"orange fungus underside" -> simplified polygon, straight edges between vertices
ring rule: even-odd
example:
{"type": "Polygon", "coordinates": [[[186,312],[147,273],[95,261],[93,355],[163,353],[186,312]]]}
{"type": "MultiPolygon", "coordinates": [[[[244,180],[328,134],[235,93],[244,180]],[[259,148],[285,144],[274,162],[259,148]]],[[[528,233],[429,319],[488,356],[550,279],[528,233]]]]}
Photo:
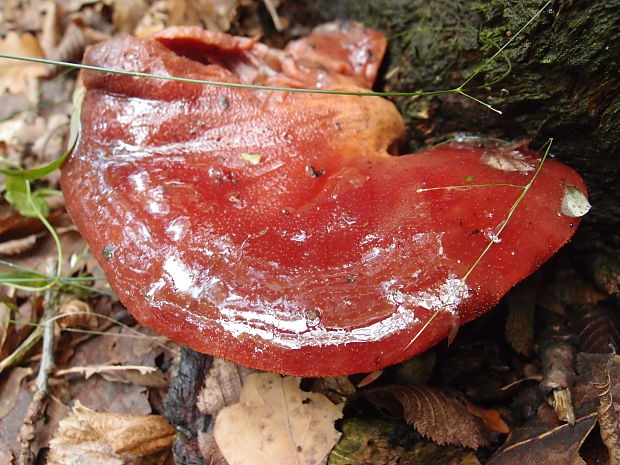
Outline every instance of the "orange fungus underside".
{"type": "MultiPolygon", "coordinates": [[[[404,136],[404,122],[392,103],[383,98],[272,91],[214,86],[86,71],[82,77],[87,90],[82,112],[82,129],[78,144],[63,168],[62,185],[68,210],[102,266],[114,291],[140,322],[195,349],[258,369],[305,376],[326,376],[371,371],[404,360],[447,337],[450,328],[479,316],[493,306],[512,286],[536,269],[569,239],[579,222],[563,206],[568,192],[585,198],[583,181],[572,169],[548,159],[500,235],[500,230],[511,209],[541,164],[540,156],[515,145],[464,142],[441,145],[413,155],[395,156],[388,153],[404,136]],[[430,188],[500,183],[489,187],[434,189],[430,188]],[[493,245],[472,268],[491,240],[493,245]]],[[[125,36],[94,45],[86,54],[85,64],[122,70],[216,81],[307,88],[364,91],[372,87],[386,44],[382,35],[355,23],[325,25],[283,50],[274,50],[254,40],[188,27],[166,29],[147,41],[125,36]]]]}

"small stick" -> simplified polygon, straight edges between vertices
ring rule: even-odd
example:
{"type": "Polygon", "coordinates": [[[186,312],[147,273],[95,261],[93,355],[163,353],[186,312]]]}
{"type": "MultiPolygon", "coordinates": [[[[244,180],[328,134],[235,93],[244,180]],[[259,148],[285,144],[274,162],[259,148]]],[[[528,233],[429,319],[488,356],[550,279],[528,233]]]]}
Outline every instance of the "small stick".
{"type": "MultiPolygon", "coordinates": [[[[56,292],[54,288],[50,288],[45,292],[44,306],[45,304],[42,320],[43,344],[41,361],[39,371],[35,383],[36,390],[17,438],[20,444],[21,449],[18,461],[19,465],[33,465],[35,457],[30,447],[36,434],[36,426],[38,422],[43,416],[46,411],[50,372],[55,368],[54,359],[54,321],[53,317],[56,310],[56,292]]],[[[51,271],[55,270],[56,266],[54,260],[50,260],[48,264],[51,271]]]]}

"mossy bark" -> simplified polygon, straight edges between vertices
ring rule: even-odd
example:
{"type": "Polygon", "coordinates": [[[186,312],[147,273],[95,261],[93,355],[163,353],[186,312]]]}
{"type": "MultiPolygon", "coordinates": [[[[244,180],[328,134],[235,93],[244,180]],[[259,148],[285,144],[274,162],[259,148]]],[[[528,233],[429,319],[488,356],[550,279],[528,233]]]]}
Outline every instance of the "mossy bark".
{"type": "Polygon", "coordinates": [[[313,15],[324,19],[355,19],[383,31],[390,40],[390,49],[385,65],[385,79],[378,84],[382,89],[404,91],[451,89],[457,87],[482,63],[532,18],[536,17],[524,32],[519,35],[501,55],[487,66],[467,87],[476,96],[503,111],[499,115],[478,104],[458,95],[400,99],[396,101],[406,118],[410,132],[410,150],[432,143],[458,132],[510,139],[530,139],[533,148],[540,147],[550,136],[554,139],[552,153],[581,173],[587,181],[593,208],[586,218],[575,242],[582,251],[592,247],[600,251],[620,251],[620,62],[620,0],[597,2],[586,0],[554,1],[536,16],[544,2],[537,0],[315,0],[308,3],[313,15]]]}

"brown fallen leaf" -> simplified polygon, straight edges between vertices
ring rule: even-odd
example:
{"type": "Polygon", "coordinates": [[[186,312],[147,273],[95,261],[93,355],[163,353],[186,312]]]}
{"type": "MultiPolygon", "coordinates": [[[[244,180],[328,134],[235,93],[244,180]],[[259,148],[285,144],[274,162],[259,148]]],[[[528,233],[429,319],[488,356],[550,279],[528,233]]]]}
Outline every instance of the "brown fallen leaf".
{"type": "Polygon", "coordinates": [[[105,3],[111,6],[113,11],[112,22],[114,32],[118,32],[132,34],[135,28],[149,9],[146,0],[106,0],[105,3]]]}
{"type": "Polygon", "coordinates": [[[603,302],[595,304],[584,304],[577,307],[570,315],[570,324],[577,336],[576,341],[577,347],[583,352],[604,354],[609,352],[609,345],[612,344],[616,351],[620,348],[620,323],[617,312],[617,308],[614,304],[606,305],[603,302]]]}
{"type": "Polygon", "coordinates": [[[89,366],[76,367],[55,371],[56,376],[78,373],[83,373],[86,379],[94,374],[98,374],[109,381],[148,387],[165,389],[168,385],[168,381],[162,371],[155,367],[149,366],[126,366],[95,365],[89,366]]]}
{"type": "Polygon", "coordinates": [[[12,411],[16,403],[19,396],[19,393],[23,379],[33,373],[32,368],[16,367],[11,370],[0,385],[0,419],[2,419],[12,411]]]}
{"type": "Polygon", "coordinates": [[[38,238],[43,236],[46,233],[38,233],[29,235],[22,238],[5,241],[0,243],[0,255],[8,256],[21,254],[33,248],[38,238]]]}
{"type": "MultiPolygon", "coordinates": [[[[204,385],[196,398],[196,406],[201,413],[215,417],[223,407],[238,403],[244,381],[251,374],[257,372],[255,370],[237,365],[219,358],[213,358],[211,365],[205,377],[204,385]]],[[[206,431],[198,431],[198,446],[205,461],[211,465],[227,465],[225,460],[215,441],[212,426],[206,431]]]]}
{"type": "Polygon", "coordinates": [[[609,355],[578,353],[577,358],[577,371],[579,375],[574,387],[575,425],[561,424],[552,408],[544,403],[539,406],[535,416],[522,426],[513,429],[506,442],[502,447],[490,460],[487,465],[512,465],[516,463],[520,465],[582,465],[586,463],[580,456],[581,447],[597,422],[597,411],[601,406],[601,392],[596,388],[596,384],[604,380],[603,397],[620,398],[620,356],[614,356],[609,361],[609,355]],[[606,380],[609,375],[609,384],[606,380]]]}
{"type": "Polygon", "coordinates": [[[320,393],[326,396],[334,404],[344,406],[349,398],[355,394],[356,390],[354,385],[347,376],[338,376],[332,377],[315,378],[313,381],[311,391],[320,393]]]}
{"type": "Polygon", "coordinates": [[[503,434],[507,434],[511,431],[509,427],[504,421],[497,410],[488,409],[484,409],[476,406],[470,403],[471,402],[466,402],[467,408],[469,412],[478,417],[481,418],[484,423],[487,427],[493,431],[503,434]]]}
{"type": "Polygon", "coordinates": [[[114,465],[127,464],[136,459],[170,448],[174,442],[175,431],[163,417],[156,415],[138,415],[103,413],[93,411],[83,406],[78,402],[69,416],[60,422],[59,428],[50,442],[50,451],[47,465],[66,465],[95,463],[99,465],[114,465]]]}
{"type": "MultiPolygon", "coordinates": [[[[25,62],[16,60],[0,59],[0,93],[8,92],[16,94],[23,93],[27,95],[33,103],[36,95],[36,87],[32,87],[33,80],[46,74],[46,66],[42,64],[25,62]]],[[[4,38],[0,39],[0,53],[41,58],[44,56],[42,50],[36,37],[29,33],[24,33],[20,34],[14,31],[10,31],[4,38]]]]}
{"type": "Polygon", "coordinates": [[[523,283],[515,288],[506,296],[505,301],[508,311],[505,328],[506,332],[506,337],[509,343],[516,352],[523,355],[528,355],[532,352],[535,338],[534,332],[535,309],[538,290],[540,286],[540,280],[535,278],[539,275],[535,275],[527,280],[523,283]]]}
{"type": "Polygon", "coordinates": [[[59,309],[59,313],[63,317],[58,319],[58,325],[62,328],[80,328],[93,329],[97,328],[99,322],[97,316],[93,311],[91,307],[87,302],[74,298],[70,298],[61,303],[59,309]]]}
{"type": "Polygon", "coordinates": [[[204,385],[197,397],[197,406],[200,411],[205,414],[216,416],[222,408],[239,402],[243,381],[252,373],[257,372],[255,370],[237,365],[219,358],[213,358],[211,365],[205,377],[204,385]]]}
{"type": "Polygon", "coordinates": [[[258,373],[248,376],[242,390],[239,404],[222,409],[216,419],[214,431],[216,441],[224,456],[230,465],[261,465],[320,464],[325,463],[327,456],[342,435],[334,427],[334,421],[342,417],[341,410],[320,394],[299,390],[300,377],[282,377],[276,374],[266,373],[258,373]]]}
{"type": "Polygon", "coordinates": [[[587,463],[579,456],[579,449],[596,423],[596,414],[592,413],[576,420],[574,425],[565,424],[549,429],[544,426],[521,427],[511,435],[506,444],[488,461],[486,465],[512,465],[516,464],[523,465],[583,465],[587,463]]]}
{"type": "Polygon", "coordinates": [[[360,388],[365,387],[373,383],[378,380],[381,376],[383,374],[384,370],[376,370],[372,372],[367,374],[361,381],[357,383],[357,387],[360,388]]]}
{"type": "Polygon", "coordinates": [[[460,445],[474,449],[488,444],[487,436],[489,432],[480,418],[469,411],[467,405],[461,398],[449,395],[436,389],[425,386],[412,386],[389,386],[366,391],[365,396],[377,407],[388,410],[391,414],[400,415],[422,435],[429,438],[440,445],[447,444],[460,445]],[[394,399],[398,402],[401,408],[395,406],[394,399]]]}

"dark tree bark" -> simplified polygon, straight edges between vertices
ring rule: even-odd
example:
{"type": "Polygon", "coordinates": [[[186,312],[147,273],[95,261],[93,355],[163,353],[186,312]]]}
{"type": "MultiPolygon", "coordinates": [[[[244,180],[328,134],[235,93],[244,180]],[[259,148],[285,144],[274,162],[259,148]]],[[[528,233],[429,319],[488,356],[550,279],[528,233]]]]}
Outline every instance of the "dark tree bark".
{"type": "MultiPolygon", "coordinates": [[[[552,154],[581,173],[586,180],[593,206],[573,242],[573,247],[585,254],[597,253],[610,266],[609,260],[617,260],[620,249],[620,68],[620,1],[565,0],[552,2],[507,49],[467,86],[473,94],[503,111],[502,116],[458,95],[396,99],[410,127],[409,151],[438,141],[457,132],[509,139],[530,139],[532,148],[539,148],[550,137],[554,138],[552,154]]],[[[355,19],[383,31],[391,41],[385,67],[386,79],[378,85],[385,90],[409,91],[449,89],[457,86],[537,13],[546,2],[539,0],[498,0],[480,1],[458,0],[316,0],[306,3],[313,13],[307,16],[323,19],[355,19]]]]}

